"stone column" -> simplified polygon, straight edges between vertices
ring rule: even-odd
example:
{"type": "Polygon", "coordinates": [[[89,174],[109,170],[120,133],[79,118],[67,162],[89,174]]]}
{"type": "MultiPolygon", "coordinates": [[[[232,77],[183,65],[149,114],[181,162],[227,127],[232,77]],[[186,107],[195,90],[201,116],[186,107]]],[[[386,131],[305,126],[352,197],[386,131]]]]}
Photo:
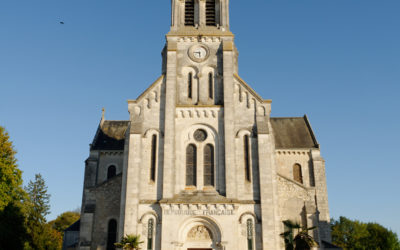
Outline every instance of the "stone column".
{"type": "Polygon", "coordinates": [[[330,219],[328,201],[327,189],[325,169],[325,160],[321,157],[319,148],[311,151],[311,155],[313,163],[314,168],[315,182],[316,195],[317,203],[317,213],[319,218],[318,229],[320,234],[320,239],[331,243],[330,219]]]}
{"type": "Polygon", "coordinates": [[[123,213],[123,232],[121,230],[120,234],[124,235],[129,234],[137,234],[138,211],[139,197],[139,183],[140,179],[141,157],[141,137],[142,137],[140,133],[134,133],[129,135],[129,149],[130,149],[128,157],[127,167],[124,168],[123,176],[126,176],[125,185],[123,185],[123,191],[121,192],[125,194],[125,206],[122,206],[121,211],[124,210],[123,213]]]}
{"type": "Polygon", "coordinates": [[[163,183],[163,198],[171,198],[174,193],[174,187],[175,150],[175,126],[176,98],[177,64],[177,43],[174,41],[168,41],[167,54],[166,90],[165,119],[164,144],[164,150],[163,183]]]}
{"type": "Polygon", "coordinates": [[[233,73],[234,63],[233,59],[234,53],[234,46],[233,41],[223,41],[223,76],[224,104],[224,125],[225,147],[225,163],[226,185],[226,194],[227,198],[237,198],[236,181],[236,177],[235,154],[234,156],[235,148],[235,137],[234,104],[234,82],[233,73]]]}
{"type": "Polygon", "coordinates": [[[206,1],[204,0],[200,0],[199,3],[199,12],[198,10],[199,16],[199,22],[200,26],[206,26],[206,22],[205,7],[206,7],[205,4],[206,1]]]}
{"type": "Polygon", "coordinates": [[[258,144],[258,160],[259,168],[260,188],[262,232],[262,239],[263,249],[280,249],[279,239],[280,240],[278,208],[277,182],[276,181],[276,169],[274,157],[274,153],[275,149],[273,143],[273,134],[269,132],[269,122],[267,117],[263,117],[257,116],[258,144]]]}

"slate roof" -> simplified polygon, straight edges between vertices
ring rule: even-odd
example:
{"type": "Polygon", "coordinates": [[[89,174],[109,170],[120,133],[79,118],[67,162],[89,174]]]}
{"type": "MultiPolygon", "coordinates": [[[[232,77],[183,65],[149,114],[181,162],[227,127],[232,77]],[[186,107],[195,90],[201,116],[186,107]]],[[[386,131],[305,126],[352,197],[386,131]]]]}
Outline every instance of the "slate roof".
{"type": "Polygon", "coordinates": [[[63,231],[80,231],[80,219],[74,223],[66,229],[63,231]]]}
{"type": "Polygon", "coordinates": [[[271,123],[274,133],[276,149],[292,149],[319,148],[319,144],[315,138],[314,134],[308,120],[307,116],[302,117],[295,117],[275,118],[271,118],[271,123]]]}
{"type": "Polygon", "coordinates": [[[95,137],[91,145],[91,150],[124,150],[124,145],[125,133],[129,125],[129,121],[103,121],[100,125],[98,129],[95,137]]]}

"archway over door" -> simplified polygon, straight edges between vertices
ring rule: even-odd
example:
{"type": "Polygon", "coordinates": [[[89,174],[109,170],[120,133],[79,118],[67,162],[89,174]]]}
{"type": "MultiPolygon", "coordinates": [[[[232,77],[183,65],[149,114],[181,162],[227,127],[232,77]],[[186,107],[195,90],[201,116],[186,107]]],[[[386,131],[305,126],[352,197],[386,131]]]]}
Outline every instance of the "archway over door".
{"type": "Polygon", "coordinates": [[[206,217],[195,217],[189,219],[181,225],[180,233],[179,231],[180,242],[182,242],[182,250],[220,250],[221,235],[221,231],[217,224],[210,218],[206,217]]]}

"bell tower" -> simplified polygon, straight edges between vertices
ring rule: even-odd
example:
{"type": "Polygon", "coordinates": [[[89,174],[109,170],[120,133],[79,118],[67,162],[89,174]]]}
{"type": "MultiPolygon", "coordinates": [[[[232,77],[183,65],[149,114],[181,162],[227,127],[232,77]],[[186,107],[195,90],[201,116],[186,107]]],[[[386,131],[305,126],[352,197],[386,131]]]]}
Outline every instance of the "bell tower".
{"type": "Polygon", "coordinates": [[[205,28],[224,31],[229,31],[229,0],[172,0],[172,10],[171,31],[185,30],[196,29],[200,31],[205,29],[205,28]]]}
{"type": "Polygon", "coordinates": [[[174,169],[177,164],[177,154],[180,150],[174,148],[177,144],[177,130],[179,121],[176,116],[186,112],[198,114],[206,109],[213,109],[219,114],[214,121],[221,136],[220,160],[219,167],[221,175],[215,186],[216,192],[229,198],[236,198],[236,187],[234,182],[226,182],[227,175],[234,171],[228,171],[225,166],[233,167],[232,156],[225,155],[234,152],[234,98],[234,91],[235,83],[234,76],[238,74],[238,68],[237,64],[238,52],[234,44],[234,36],[230,30],[229,23],[229,0],[172,0],[171,28],[166,37],[166,45],[162,53],[163,61],[162,73],[165,77],[165,121],[164,125],[165,143],[164,149],[163,198],[167,199],[172,197],[181,191],[184,185],[168,180],[174,180],[174,169]],[[190,108],[193,111],[182,111],[190,108]]]}
{"type": "Polygon", "coordinates": [[[163,52],[163,73],[169,79],[168,67],[176,68],[176,75],[172,84],[176,87],[176,104],[181,105],[223,105],[223,83],[222,75],[224,75],[223,50],[229,50],[233,52],[232,63],[228,65],[234,73],[237,73],[237,51],[233,43],[234,36],[229,29],[229,0],[172,0],[171,27],[170,31],[166,36],[167,40],[167,44],[163,52]],[[169,57],[169,54],[175,54],[176,56],[169,57]]]}

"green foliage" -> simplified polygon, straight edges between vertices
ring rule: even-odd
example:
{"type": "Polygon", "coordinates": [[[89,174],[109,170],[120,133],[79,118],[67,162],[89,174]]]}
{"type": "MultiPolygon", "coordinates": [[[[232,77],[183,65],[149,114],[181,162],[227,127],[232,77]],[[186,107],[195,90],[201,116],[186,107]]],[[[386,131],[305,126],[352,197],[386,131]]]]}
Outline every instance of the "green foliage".
{"type": "Polygon", "coordinates": [[[24,244],[28,238],[27,232],[25,224],[25,216],[23,208],[22,203],[18,202],[10,202],[0,213],[0,249],[6,249],[21,250],[24,248],[24,244]]]}
{"type": "Polygon", "coordinates": [[[80,213],[71,211],[67,211],[58,216],[55,220],[49,222],[49,223],[52,227],[52,228],[61,233],[62,236],[63,234],[65,229],[66,229],[78,220],[79,220],[80,216],[80,213]]]}
{"type": "Polygon", "coordinates": [[[144,243],[142,242],[144,241],[140,241],[140,235],[126,235],[126,236],[122,238],[120,243],[115,243],[115,246],[118,248],[126,249],[131,250],[140,250],[140,244],[144,243]]]}
{"type": "Polygon", "coordinates": [[[28,217],[28,221],[34,221],[40,224],[46,222],[45,216],[49,214],[50,206],[49,204],[50,196],[47,192],[47,187],[44,180],[40,174],[35,174],[35,181],[30,181],[26,189],[28,194],[28,198],[27,203],[29,212],[28,217]]]}
{"type": "Polygon", "coordinates": [[[20,250],[24,249],[45,250],[54,250],[61,249],[62,245],[62,235],[49,224],[46,223],[45,217],[49,212],[49,200],[50,196],[47,192],[47,188],[41,175],[36,175],[34,183],[31,181],[26,189],[27,194],[22,187],[22,173],[18,168],[15,157],[16,153],[13,147],[8,134],[3,127],[0,126],[0,249],[20,250]]]}
{"type": "Polygon", "coordinates": [[[338,220],[331,219],[332,237],[332,242],[336,245],[345,249],[358,249],[363,250],[369,249],[384,250],[388,249],[393,250],[400,250],[400,243],[396,234],[393,232],[376,223],[365,223],[355,220],[351,220],[345,217],[340,217],[338,220]]]}
{"type": "Polygon", "coordinates": [[[309,235],[308,231],[315,229],[317,227],[303,228],[301,227],[299,223],[290,220],[283,221],[284,225],[285,225],[286,231],[280,235],[285,239],[286,250],[301,250],[310,249],[313,247],[318,246],[318,243],[314,240],[312,236],[309,235]],[[295,230],[297,230],[297,232],[295,235],[295,230]]]}
{"type": "Polygon", "coordinates": [[[46,219],[45,217],[49,212],[50,207],[49,204],[50,195],[47,192],[47,187],[44,180],[40,174],[35,174],[35,181],[30,181],[26,189],[28,194],[28,198],[26,202],[27,212],[27,228],[29,236],[29,240],[25,247],[26,250],[34,249],[37,250],[52,250],[61,249],[62,243],[62,237],[61,233],[54,229],[50,224],[46,223],[46,219]]]}
{"type": "Polygon", "coordinates": [[[16,165],[17,160],[15,157],[16,152],[13,148],[12,142],[11,142],[8,134],[3,127],[0,126],[0,212],[11,202],[22,199],[24,193],[22,187],[22,172],[18,168],[17,163],[16,165]]]}

